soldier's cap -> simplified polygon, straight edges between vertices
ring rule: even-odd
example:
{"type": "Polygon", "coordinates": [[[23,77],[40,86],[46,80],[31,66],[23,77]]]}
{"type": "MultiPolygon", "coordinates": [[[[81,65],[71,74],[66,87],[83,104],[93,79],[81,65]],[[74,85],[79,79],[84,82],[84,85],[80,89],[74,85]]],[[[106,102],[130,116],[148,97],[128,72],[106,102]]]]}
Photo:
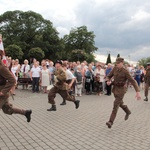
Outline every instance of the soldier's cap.
{"type": "Polygon", "coordinates": [[[150,66],[150,62],[149,63],[148,61],[147,66],[150,66]]]}
{"type": "Polygon", "coordinates": [[[55,64],[59,63],[60,64],[62,65],[62,61],[60,60],[56,60],[55,64]]]}
{"type": "Polygon", "coordinates": [[[120,57],[119,56],[116,60],[116,63],[124,62],[124,58],[120,57]]]}

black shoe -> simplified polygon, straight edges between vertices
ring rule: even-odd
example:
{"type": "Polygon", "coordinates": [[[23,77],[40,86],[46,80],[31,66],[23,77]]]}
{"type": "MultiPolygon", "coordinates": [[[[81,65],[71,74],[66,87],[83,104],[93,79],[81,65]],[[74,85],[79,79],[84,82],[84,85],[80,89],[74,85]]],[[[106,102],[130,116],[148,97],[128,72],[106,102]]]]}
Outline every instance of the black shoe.
{"type": "Polygon", "coordinates": [[[80,100],[79,102],[79,100],[75,100],[74,104],[75,102],[75,108],[78,109],[79,107],[80,100]]]}
{"type": "Polygon", "coordinates": [[[106,125],[109,127],[107,128],[111,128],[113,123],[111,122],[106,122],[106,125]]]}
{"type": "Polygon", "coordinates": [[[30,122],[31,118],[31,116],[32,110],[26,110],[25,113],[26,119],[27,117],[27,122],[30,122]]]}
{"type": "Polygon", "coordinates": [[[53,106],[49,109],[46,110],[48,111],[56,111],[56,106],[52,105],[53,106]]]}
{"type": "Polygon", "coordinates": [[[148,101],[148,99],[149,98],[145,97],[144,101],[148,101]]]}
{"type": "Polygon", "coordinates": [[[128,120],[129,116],[131,113],[132,112],[128,112],[127,114],[126,112],[125,119],[126,120],[128,120]]]}
{"type": "Polygon", "coordinates": [[[103,95],[109,95],[107,93],[103,95]]]}
{"type": "Polygon", "coordinates": [[[63,102],[59,105],[66,105],[66,102],[63,102]]]}

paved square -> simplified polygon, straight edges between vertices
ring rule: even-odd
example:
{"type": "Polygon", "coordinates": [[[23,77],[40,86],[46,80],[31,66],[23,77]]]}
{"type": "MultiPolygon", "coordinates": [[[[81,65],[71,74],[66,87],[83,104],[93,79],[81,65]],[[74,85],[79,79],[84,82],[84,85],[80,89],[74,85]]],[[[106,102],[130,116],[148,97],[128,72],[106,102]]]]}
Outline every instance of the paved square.
{"type": "Polygon", "coordinates": [[[10,101],[17,107],[25,109],[32,109],[32,119],[30,123],[26,123],[26,119],[24,116],[18,115],[13,114],[12,116],[7,115],[0,111],[0,149],[3,150],[150,150],[150,102],[143,102],[144,95],[142,89],[141,92],[142,100],[140,101],[135,100],[135,93],[134,89],[130,88],[125,96],[124,101],[128,106],[132,113],[127,121],[124,121],[124,117],[125,113],[120,109],[119,110],[114,124],[110,130],[105,124],[108,120],[112,109],[114,99],[113,95],[109,96],[84,95],[78,99],[80,99],[80,105],[79,109],[75,109],[75,105],[71,102],[67,102],[67,105],[61,106],[62,99],[58,94],[56,98],[57,112],[48,112],[47,110],[50,106],[47,101],[47,94],[37,93],[31,93],[31,90],[22,90],[20,86],[16,93],[15,100],[13,101],[10,96],[10,101]]]}

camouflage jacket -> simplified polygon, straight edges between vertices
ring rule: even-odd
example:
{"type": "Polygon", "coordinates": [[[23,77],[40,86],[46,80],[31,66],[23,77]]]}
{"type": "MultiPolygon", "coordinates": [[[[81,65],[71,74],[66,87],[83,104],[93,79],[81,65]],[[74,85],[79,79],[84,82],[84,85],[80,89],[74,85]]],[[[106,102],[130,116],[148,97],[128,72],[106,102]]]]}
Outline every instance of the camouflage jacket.
{"type": "Polygon", "coordinates": [[[62,68],[58,68],[60,69],[56,69],[54,73],[54,79],[55,81],[54,86],[55,86],[61,90],[68,90],[69,88],[68,84],[66,82],[67,77],[66,74],[65,70],[62,68]]]}
{"type": "Polygon", "coordinates": [[[146,70],[146,75],[145,73],[144,79],[145,83],[146,83],[150,84],[150,68],[146,70]]]}
{"type": "Polygon", "coordinates": [[[107,75],[106,80],[107,81],[111,80],[112,76],[114,80],[113,83],[114,87],[113,85],[113,93],[116,94],[124,94],[126,92],[127,88],[126,84],[128,80],[131,84],[132,84],[136,92],[140,91],[139,87],[138,87],[137,83],[125,68],[120,68],[114,67],[112,71],[107,75]]]}
{"type": "Polygon", "coordinates": [[[2,61],[0,59],[0,90],[4,95],[8,93],[14,85],[15,85],[16,81],[13,75],[8,69],[7,67],[3,65],[2,61]]]}

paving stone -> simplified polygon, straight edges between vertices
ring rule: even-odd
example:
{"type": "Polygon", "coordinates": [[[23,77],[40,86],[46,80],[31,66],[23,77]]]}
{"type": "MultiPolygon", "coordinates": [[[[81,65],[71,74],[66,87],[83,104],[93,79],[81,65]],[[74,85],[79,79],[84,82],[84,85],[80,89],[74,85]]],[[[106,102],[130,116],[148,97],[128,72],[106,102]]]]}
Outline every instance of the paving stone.
{"type": "MultiPolygon", "coordinates": [[[[79,109],[75,109],[74,103],[67,101],[67,105],[61,107],[62,98],[57,93],[56,98],[57,112],[47,112],[47,108],[50,108],[50,105],[47,101],[47,94],[38,93],[33,93],[29,90],[23,90],[19,87],[16,91],[16,96],[14,102],[10,97],[10,101],[14,106],[25,109],[33,109],[32,118],[30,123],[27,123],[25,117],[20,115],[7,115],[0,111],[0,150],[29,150],[96,150],[117,150],[115,149],[124,150],[150,150],[150,102],[139,101],[135,100],[135,93],[134,89],[130,88],[126,94],[124,98],[124,103],[128,105],[132,113],[127,121],[124,121],[125,113],[119,108],[117,116],[113,125],[109,130],[105,124],[108,120],[113,107],[113,103],[114,99],[113,95],[111,96],[102,95],[101,97],[94,95],[84,95],[78,99],[81,100],[79,109]]],[[[143,99],[144,91],[141,90],[141,95],[143,99]]]]}

